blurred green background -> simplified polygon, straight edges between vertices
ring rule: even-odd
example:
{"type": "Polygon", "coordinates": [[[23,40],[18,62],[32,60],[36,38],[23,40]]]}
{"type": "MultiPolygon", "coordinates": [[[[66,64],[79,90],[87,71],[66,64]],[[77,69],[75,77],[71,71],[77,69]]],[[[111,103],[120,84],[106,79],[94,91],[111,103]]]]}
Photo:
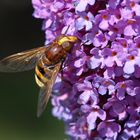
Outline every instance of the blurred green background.
{"type": "MultiPolygon", "coordinates": [[[[35,83],[34,78],[34,71],[27,72],[11,74],[0,73],[0,140],[63,140],[67,138],[64,134],[64,128],[63,123],[52,116],[51,111],[51,107],[50,102],[47,109],[43,115],[38,119],[36,116],[36,110],[38,94],[39,89],[35,83]]],[[[30,0],[0,0],[0,59],[11,54],[25,50],[43,45],[45,40],[44,34],[41,30],[42,21],[33,17],[32,18],[33,9],[30,0]]]]}

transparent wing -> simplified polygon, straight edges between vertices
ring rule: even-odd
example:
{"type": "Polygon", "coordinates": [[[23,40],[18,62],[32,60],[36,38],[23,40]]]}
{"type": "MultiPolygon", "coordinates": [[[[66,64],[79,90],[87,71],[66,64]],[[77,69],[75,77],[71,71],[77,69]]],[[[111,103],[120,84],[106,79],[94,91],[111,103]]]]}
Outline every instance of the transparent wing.
{"type": "Polygon", "coordinates": [[[38,47],[40,48],[36,48],[29,50],[25,51],[11,55],[5,58],[0,61],[0,72],[18,72],[30,70],[34,68],[37,61],[44,52],[47,49],[44,47],[38,47]]]}
{"type": "Polygon", "coordinates": [[[61,62],[57,64],[56,65],[52,73],[52,78],[49,80],[48,81],[45,86],[45,87],[40,89],[38,100],[37,115],[37,117],[40,117],[43,112],[44,111],[46,107],[52,92],[52,89],[55,82],[56,78],[61,66],[62,62],[61,62]]]}

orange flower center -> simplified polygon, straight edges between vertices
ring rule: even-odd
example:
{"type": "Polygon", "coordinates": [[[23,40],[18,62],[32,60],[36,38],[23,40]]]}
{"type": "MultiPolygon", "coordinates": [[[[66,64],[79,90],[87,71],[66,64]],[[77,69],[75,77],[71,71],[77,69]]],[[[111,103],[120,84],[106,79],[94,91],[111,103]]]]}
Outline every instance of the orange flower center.
{"type": "Polygon", "coordinates": [[[135,2],[130,2],[130,7],[134,7],[135,6],[135,2]]]}
{"type": "Polygon", "coordinates": [[[86,16],[83,18],[88,21],[90,19],[88,18],[90,17],[86,16]]]}
{"type": "Polygon", "coordinates": [[[129,56],[130,61],[131,60],[134,60],[136,58],[133,56],[129,56]]]}
{"type": "Polygon", "coordinates": [[[117,54],[116,50],[115,52],[114,50],[112,53],[112,56],[116,56],[117,54]]]}
{"type": "Polygon", "coordinates": [[[107,15],[102,15],[102,19],[107,19],[107,15]]]}
{"type": "Polygon", "coordinates": [[[121,88],[125,88],[124,89],[126,88],[126,84],[124,82],[121,86],[121,88]]]}

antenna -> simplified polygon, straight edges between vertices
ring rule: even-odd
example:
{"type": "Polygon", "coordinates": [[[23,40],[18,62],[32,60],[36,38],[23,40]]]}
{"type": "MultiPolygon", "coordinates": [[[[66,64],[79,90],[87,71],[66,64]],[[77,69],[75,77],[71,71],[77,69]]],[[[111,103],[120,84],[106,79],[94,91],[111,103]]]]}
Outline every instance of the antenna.
{"type": "Polygon", "coordinates": [[[81,44],[80,47],[89,41],[87,40],[81,44]]]}
{"type": "Polygon", "coordinates": [[[66,30],[65,29],[64,35],[67,34],[68,31],[70,27],[70,26],[69,24],[66,30]]]}

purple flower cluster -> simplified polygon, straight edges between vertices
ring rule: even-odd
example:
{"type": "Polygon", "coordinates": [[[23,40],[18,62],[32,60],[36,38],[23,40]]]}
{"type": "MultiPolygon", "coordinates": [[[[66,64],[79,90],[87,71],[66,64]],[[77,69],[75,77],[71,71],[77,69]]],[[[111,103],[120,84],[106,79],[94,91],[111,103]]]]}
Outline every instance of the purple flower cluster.
{"type": "Polygon", "coordinates": [[[66,61],[66,65],[63,71],[63,80],[61,80],[61,75],[57,80],[55,87],[55,94],[53,94],[52,102],[53,108],[53,115],[61,119],[63,119],[66,125],[66,132],[72,140],[138,140],[140,137],[140,62],[140,0],[65,0],[32,0],[35,11],[34,12],[34,17],[44,19],[43,28],[46,34],[46,45],[59,35],[64,33],[67,28],[69,27],[67,34],[77,36],[84,45],[77,45],[73,48],[66,61]]]}

